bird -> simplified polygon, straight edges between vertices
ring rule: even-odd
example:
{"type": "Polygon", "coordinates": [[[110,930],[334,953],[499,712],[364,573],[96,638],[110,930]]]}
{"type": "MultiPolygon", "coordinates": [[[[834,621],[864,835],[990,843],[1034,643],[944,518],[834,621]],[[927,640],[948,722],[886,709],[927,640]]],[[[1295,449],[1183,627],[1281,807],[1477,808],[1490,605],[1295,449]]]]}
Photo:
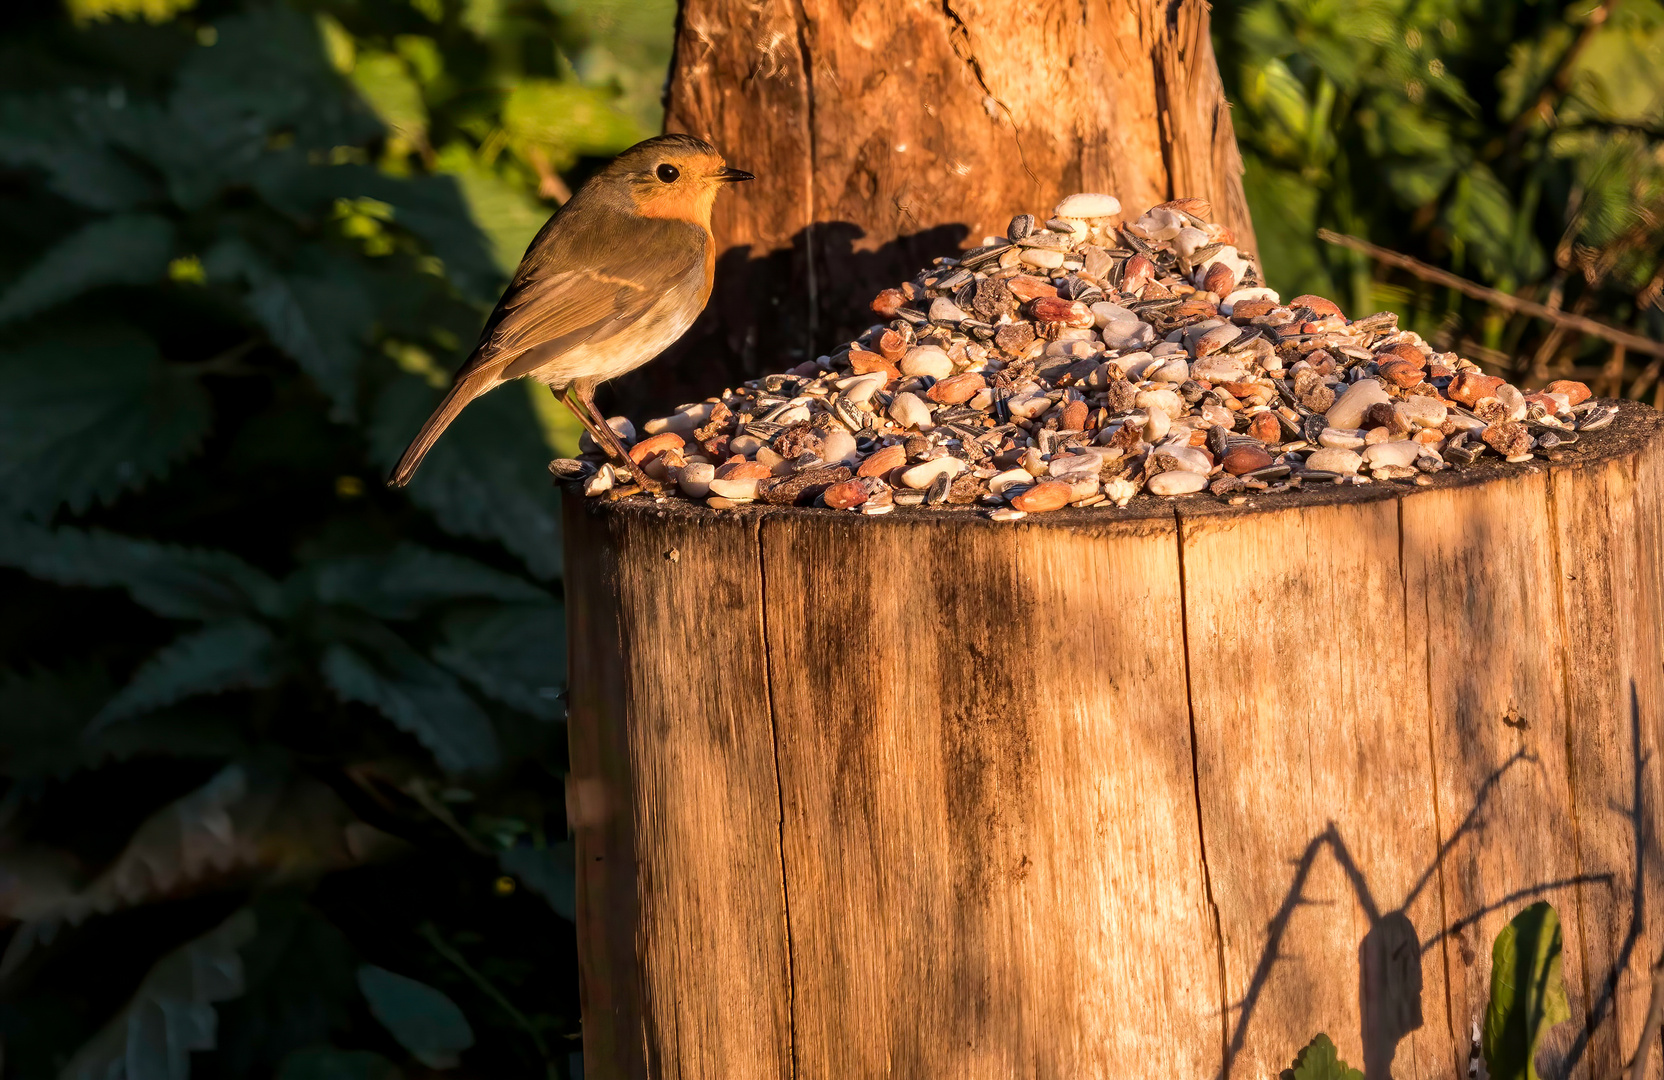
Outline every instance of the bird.
{"type": "Polygon", "coordinates": [[[626,150],[588,180],[539,230],[487,322],[473,351],[455,375],[451,388],[401,456],[387,483],[392,489],[407,485],[440,435],[471,401],[506,382],[528,376],[543,383],[575,414],[596,444],[648,492],[661,490],[633,460],[594,402],[595,387],[652,360],[690,328],[712,292],[716,245],[709,223],[716,195],[727,185],[754,179],[753,174],[729,166],[711,143],[688,134],[669,134],[647,139],[626,150]]]}

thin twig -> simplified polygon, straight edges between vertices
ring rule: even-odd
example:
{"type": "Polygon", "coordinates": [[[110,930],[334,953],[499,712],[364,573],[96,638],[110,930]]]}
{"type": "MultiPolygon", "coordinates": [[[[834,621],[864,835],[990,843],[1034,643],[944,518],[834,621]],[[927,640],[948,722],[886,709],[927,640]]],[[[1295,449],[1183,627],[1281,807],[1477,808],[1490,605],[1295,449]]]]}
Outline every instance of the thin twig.
{"type": "Polygon", "coordinates": [[[558,1071],[541,1034],[526,1016],[515,1007],[488,979],[469,964],[464,957],[441,936],[432,924],[424,922],[419,932],[441,956],[451,963],[510,1016],[512,1020],[528,1034],[545,1064],[548,1080],[558,1080],[558,1071]]]}
{"type": "Polygon", "coordinates": [[[1409,256],[1383,248],[1355,237],[1320,228],[1317,235],[1326,242],[1364,253],[1377,261],[1405,270],[1417,277],[1443,285],[1502,309],[1529,315],[1625,346],[1628,351],[1664,358],[1664,343],[1619,329],[1585,316],[1557,311],[1540,304],[1478,284],[1409,256]]]}
{"type": "Polygon", "coordinates": [[[1542,87],[1534,102],[1515,117],[1510,130],[1510,141],[1517,143],[1520,135],[1534,116],[1549,122],[1557,110],[1551,104],[1557,98],[1563,97],[1570,85],[1576,62],[1617,5],[1618,0],[1604,0],[1587,16],[1576,38],[1561,56],[1550,78],[1542,87]]]}

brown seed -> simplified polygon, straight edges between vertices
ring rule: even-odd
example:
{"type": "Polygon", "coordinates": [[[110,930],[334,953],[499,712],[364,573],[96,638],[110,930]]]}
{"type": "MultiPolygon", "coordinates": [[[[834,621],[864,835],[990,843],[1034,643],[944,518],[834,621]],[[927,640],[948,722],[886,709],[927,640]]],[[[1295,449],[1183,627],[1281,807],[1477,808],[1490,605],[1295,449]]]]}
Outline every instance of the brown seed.
{"type": "Polygon", "coordinates": [[[1212,217],[1211,203],[1205,199],[1197,197],[1181,197],[1157,205],[1154,209],[1171,209],[1187,213],[1206,220],[1212,217]]]}
{"type": "Polygon", "coordinates": [[[874,313],[886,319],[895,318],[899,309],[906,303],[906,297],[900,289],[890,288],[881,291],[872,302],[871,308],[874,313]]]}
{"type": "Polygon", "coordinates": [[[1026,303],[1041,297],[1056,298],[1057,288],[1040,277],[1026,274],[1018,274],[1009,279],[1005,283],[1010,292],[1020,301],[1026,303]]]}
{"type": "Polygon", "coordinates": [[[1006,354],[1020,357],[1037,338],[1032,324],[1020,321],[1000,326],[995,332],[995,345],[1006,354]]]}
{"type": "Polygon", "coordinates": [[[758,483],[758,494],[764,501],[773,505],[790,505],[807,504],[833,485],[849,479],[850,471],[846,466],[836,465],[814,469],[758,483]]]}
{"type": "Polygon", "coordinates": [[[1471,371],[1458,373],[1447,390],[1447,395],[1453,400],[1469,408],[1474,408],[1481,399],[1492,396],[1505,380],[1499,377],[1485,375],[1471,371]]]}
{"type": "Polygon", "coordinates": [[[1071,493],[1070,485],[1053,481],[1049,481],[1033,486],[1010,501],[1013,508],[1029,512],[1044,512],[1058,509],[1068,504],[1071,493]]]}
{"type": "Polygon", "coordinates": [[[1223,297],[1234,291],[1236,282],[1235,276],[1231,269],[1223,263],[1214,263],[1208,268],[1204,277],[1204,288],[1208,291],[1223,297]]]}
{"type": "Polygon", "coordinates": [[[1084,401],[1070,401],[1062,410],[1059,423],[1059,430],[1072,432],[1084,430],[1089,408],[1084,401]]]}
{"type": "Polygon", "coordinates": [[[1307,294],[1299,296],[1288,302],[1287,306],[1291,308],[1299,308],[1304,307],[1319,316],[1332,316],[1344,318],[1342,311],[1333,301],[1316,295],[1307,294]]]}
{"type": "Polygon", "coordinates": [[[937,381],[929,390],[926,395],[932,401],[943,404],[961,404],[986,387],[986,381],[980,373],[968,372],[937,381]]]}
{"type": "Polygon", "coordinates": [[[880,448],[862,461],[856,472],[859,477],[879,477],[906,463],[906,451],[900,443],[880,448]]]}
{"type": "Polygon", "coordinates": [[[1148,258],[1140,254],[1135,254],[1127,259],[1123,267],[1123,274],[1120,289],[1125,292],[1136,293],[1155,278],[1155,267],[1148,258]]]}
{"type": "Polygon", "coordinates": [[[908,349],[908,343],[903,334],[891,329],[883,332],[876,343],[878,351],[884,358],[892,362],[899,361],[908,349]]]}
{"type": "Polygon", "coordinates": [[[1217,305],[1204,299],[1193,298],[1184,301],[1172,310],[1170,317],[1176,320],[1194,317],[1210,318],[1217,316],[1217,305]]]}
{"type": "Polygon", "coordinates": [[[1257,446],[1239,445],[1227,451],[1223,459],[1223,466],[1226,472],[1238,476],[1246,473],[1271,466],[1273,462],[1271,455],[1263,449],[1257,446]]]}
{"type": "Polygon", "coordinates": [[[899,377],[899,370],[894,363],[879,354],[860,350],[852,350],[848,356],[852,371],[856,374],[864,374],[874,372],[885,372],[891,380],[899,377]]]}
{"type": "Polygon", "coordinates": [[[629,451],[629,458],[638,465],[654,455],[669,450],[680,450],[684,444],[683,436],[677,433],[667,431],[638,442],[629,451]]]}
{"type": "Polygon", "coordinates": [[[1502,421],[1490,423],[1481,434],[1482,440],[1504,457],[1515,456],[1529,452],[1532,445],[1532,438],[1523,425],[1516,422],[1502,421]]]}
{"type": "Polygon", "coordinates": [[[1407,343],[1397,343],[1382,348],[1376,353],[1377,361],[1383,363],[1396,358],[1411,363],[1419,369],[1427,367],[1427,357],[1419,350],[1407,343]]]}
{"type": "Polygon", "coordinates": [[[759,462],[741,460],[724,464],[716,469],[715,476],[718,479],[744,480],[749,479],[764,479],[773,475],[770,467],[759,462]]]}
{"type": "Polygon", "coordinates": [[[1257,414],[1249,424],[1248,434],[1264,443],[1281,443],[1281,426],[1273,412],[1266,411],[1257,414]]]}
{"type": "Polygon", "coordinates": [[[1030,315],[1038,322],[1045,324],[1055,324],[1072,328],[1085,328],[1093,326],[1094,318],[1087,305],[1078,301],[1070,301],[1055,297],[1040,297],[1030,303],[1030,315]]]}
{"type": "Polygon", "coordinates": [[[1276,309],[1279,304],[1268,298],[1256,297],[1243,300],[1234,304],[1230,318],[1235,322],[1242,325],[1246,325],[1254,319],[1265,315],[1276,309]]]}
{"type": "Polygon", "coordinates": [[[1420,367],[1406,360],[1400,359],[1392,359],[1380,365],[1379,372],[1388,382],[1400,387],[1411,387],[1423,381],[1424,375],[1420,367]]]}
{"type": "Polygon", "coordinates": [[[1593,395],[1590,387],[1580,381],[1566,380],[1556,380],[1548,384],[1545,390],[1550,393],[1566,394],[1571,405],[1575,406],[1589,399],[1593,395]]]}
{"type": "Polygon", "coordinates": [[[822,496],[825,505],[834,509],[849,509],[864,504],[868,498],[868,493],[864,484],[858,478],[837,483],[826,489],[822,496]]]}

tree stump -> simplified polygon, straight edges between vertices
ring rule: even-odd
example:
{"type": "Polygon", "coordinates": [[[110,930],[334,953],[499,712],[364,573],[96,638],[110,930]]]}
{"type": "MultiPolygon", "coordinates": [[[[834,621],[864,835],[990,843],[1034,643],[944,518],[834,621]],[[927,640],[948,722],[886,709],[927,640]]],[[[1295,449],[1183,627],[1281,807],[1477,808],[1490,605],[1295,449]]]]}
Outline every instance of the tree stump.
{"type": "Polygon", "coordinates": [[[664,362],[621,383],[622,401],[670,405],[704,396],[719,366],[731,382],[810,359],[867,326],[867,305],[880,289],[906,279],[932,258],[1004,231],[1012,213],[1046,213],[1065,195],[1082,191],[1111,192],[1136,211],[1178,196],[1206,197],[1246,251],[1256,248],[1241,179],[1242,165],[1210,39],[1206,0],[1108,0],[1098,3],[908,0],[850,5],[811,0],[682,0],[667,100],[666,129],[707,137],[758,180],[718,201],[713,222],[720,258],[714,295],[704,317],[664,362]]]}
{"type": "Polygon", "coordinates": [[[1320,1030],[1371,1077],[1465,1077],[1487,1001],[1492,940],[1510,918],[1539,898],[1560,910],[1573,1020],[1554,1029],[1541,1057],[1546,1076],[1610,1077],[1634,1048],[1648,1006],[1648,964],[1664,944],[1657,821],[1664,698],[1664,430],[1651,409],[1627,404],[1611,429],[1587,436],[1554,465],[1480,464],[1418,487],[1383,483],[1316,490],[1233,508],[1204,497],[992,522],[970,511],[900,511],[876,518],[801,507],[720,512],[686,504],[566,500],[566,556],[571,652],[571,818],[576,833],[586,1066],[589,1077],[812,1078],[1273,1077],[1320,1030]]]}

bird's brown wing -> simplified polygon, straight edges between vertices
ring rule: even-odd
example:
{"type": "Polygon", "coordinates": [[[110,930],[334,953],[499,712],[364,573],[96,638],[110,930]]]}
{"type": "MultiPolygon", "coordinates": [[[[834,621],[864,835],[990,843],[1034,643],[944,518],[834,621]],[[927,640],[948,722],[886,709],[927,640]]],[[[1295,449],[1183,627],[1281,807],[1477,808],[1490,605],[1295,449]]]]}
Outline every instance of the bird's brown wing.
{"type": "MultiPolygon", "coordinates": [[[[474,354],[456,375],[459,381],[492,366],[505,366],[527,350],[536,348],[541,356],[555,356],[583,342],[599,342],[629,327],[705,261],[704,243],[647,244],[633,236],[632,242],[610,251],[591,252],[589,266],[576,251],[548,252],[555,258],[535,258],[543,253],[529,250],[527,260],[490,317],[474,354]]],[[[685,223],[664,222],[668,225],[698,229],[685,223]]]]}

